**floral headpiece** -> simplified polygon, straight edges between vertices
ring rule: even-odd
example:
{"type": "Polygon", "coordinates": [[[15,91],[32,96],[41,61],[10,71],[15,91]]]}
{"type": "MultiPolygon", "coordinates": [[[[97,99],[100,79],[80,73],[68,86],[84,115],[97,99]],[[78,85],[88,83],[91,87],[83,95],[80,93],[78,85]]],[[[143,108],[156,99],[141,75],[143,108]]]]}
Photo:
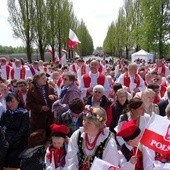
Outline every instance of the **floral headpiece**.
{"type": "Polygon", "coordinates": [[[84,114],[86,118],[92,119],[96,119],[100,122],[103,122],[104,120],[103,116],[102,116],[98,114],[98,109],[100,108],[96,108],[89,105],[86,105],[85,108],[85,110],[83,114],[84,114]]]}

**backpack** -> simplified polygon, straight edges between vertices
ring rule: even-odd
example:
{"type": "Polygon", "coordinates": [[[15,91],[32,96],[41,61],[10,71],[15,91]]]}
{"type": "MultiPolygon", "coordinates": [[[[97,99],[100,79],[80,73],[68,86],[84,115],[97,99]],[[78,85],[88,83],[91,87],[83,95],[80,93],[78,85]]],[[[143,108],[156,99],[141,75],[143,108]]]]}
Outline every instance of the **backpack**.
{"type": "Polygon", "coordinates": [[[45,146],[43,145],[39,145],[33,148],[28,149],[21,153],[20,158],[21,158],[20,167],[21,170],[43,170],[45,169],[45,165],[44,161],[45,153],[46,153],[45,146]]]}

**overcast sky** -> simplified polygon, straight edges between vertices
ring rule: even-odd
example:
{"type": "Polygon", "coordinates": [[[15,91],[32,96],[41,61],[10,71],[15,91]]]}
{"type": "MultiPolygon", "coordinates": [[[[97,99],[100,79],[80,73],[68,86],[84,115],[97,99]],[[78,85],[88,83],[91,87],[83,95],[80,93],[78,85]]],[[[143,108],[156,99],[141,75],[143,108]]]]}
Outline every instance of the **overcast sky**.
{"type": "MultiPolygon", "coordinates": [[[[117,18],[118,13],[119,9],[123,4],[123,0],[69,0],[73,2],[74,13],[79,20],[83,19],[89,32],[92,37],[95,49],[98,46],[102,46],[103,44],[104,39],[106,36],[108,27],[111,23],[111,22],[116,20],[117,18]]],[[[14,46],[14,47],[22,45],[22,41],[18,39],[17,40],[13,38],[11,27],[7,20],[9,13],[8,15],[7,4],[7,0],[0,0],[0,45],[14,46]]]]}

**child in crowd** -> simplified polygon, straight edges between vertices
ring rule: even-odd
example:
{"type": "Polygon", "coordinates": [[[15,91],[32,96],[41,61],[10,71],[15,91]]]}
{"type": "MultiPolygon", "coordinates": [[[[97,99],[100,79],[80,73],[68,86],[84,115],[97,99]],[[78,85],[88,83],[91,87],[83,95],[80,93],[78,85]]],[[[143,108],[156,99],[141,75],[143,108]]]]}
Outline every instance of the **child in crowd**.
{"type": "Polygon", "coordinates": [[[64,167],[65,163],[65,157],[67,150],[67,143],[68,145],[67,136],[66,136],[69,132],[69,128],[66,126],[62,124],[62,125],[53,124],[50,126],[51,132],[51,138],[52,142],[51,144],[47,149],[45,157],[46,170],[60,170],[64,167]]]}
{"type": "Polygon", "coordinates": [[[141,131],[136,124],[137,123],[133,120],[126,122],[121,126],[120,130],[117,134],[117,136],[121,136],[124,140],[125,142],[121,147],[119,152],[120,158],[120,166],[122,169],[123,170],[143,170],[143,155],[139,148],[138,148],[141,135],[140,134],[141,131]]]}

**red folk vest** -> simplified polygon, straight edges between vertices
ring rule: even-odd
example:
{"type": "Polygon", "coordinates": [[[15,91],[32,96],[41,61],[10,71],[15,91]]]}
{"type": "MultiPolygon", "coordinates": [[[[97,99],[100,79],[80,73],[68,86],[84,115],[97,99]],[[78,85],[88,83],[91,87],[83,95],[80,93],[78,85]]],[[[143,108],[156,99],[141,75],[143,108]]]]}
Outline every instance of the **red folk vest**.
{"type": "Polygon", "coordinates": [[[166,87],[161,84],[160,93],[161,97],[163,97],[166,91],[166,87]]]}
{"type": "MultiPolygon", "coordinates": [[[[83,79],[85,88],[91,87],[90,86],[91,80],[91,76],[90,78],[89,73],[87,73],[83,75],[83,79]]],[[[101,73],[99,73],[99,77],[97,79],[97,84],[103,85],[104,87],[105,80],[105,76],[101,73]]]]}
{"type": "Polygon", "coordinates": [[[86,72],[86,65],[84,63],[81,68],[81,75],[84,75],[86,72]]]}
{"type": "MultiPolygon", "coordinates": [[[[11,67],[8,65],[6,65],[6,74],[7,79],[8,81],[9,77],[11,67]]],[[[1,69],[1,65],[0,67],[1,69]]]]}
{"type": "Polygon", "coordinates": [[[160,85],[163,86],[166,88],[167,86],[166,82],[164,82],[160,85]]]}
{"type": "Polygon", "coordinates": [[[77,70],[75,64],[72,64],[73,73],[74,71],[76,74],[77,70]]]}
{"type": "MultiPolygon", "coordinates": [[[[128,75],[128,72],[125,72],[124,77],[124,85],[127,87],[129,87],[130,83],[130,79],[128,75]]],[[[139,74],[135,74],[134,83],[138,84],[137,85],[138,88],[140,84],[140,79],[138,75],[139,74]]]]}
{"type": "Polygon", "coordinates": [[[101,64],[100,65],[100,66],[98,70],[101,74],[103,69],[103,68],[101,64]]]}
{"type": "MultiPolygon", "coordinates": [[[[20,75],[20,79],[25,79],[26,70],[24,66],[21,66],[20,75]]],[[[11,71],[11,79],[14,79],[14,67],[11,71]]]]}
{"type": "MultiPolygon", "coordinates": [[[[163,77],[165,77],[165,66],[166,65],[162,64],[161,69],[162,67],[160,75],[163,77]]],[[[158,72],[158,67],[157,68],[156,66],[155,71],[158,72]]]]}
{"type": "Polygon", "coordinates": [[[57,82],[58,83],[56,83],[58,87],[61,87],[61,85],[63,81],[62,77],[60,77],[57,82]]]}

